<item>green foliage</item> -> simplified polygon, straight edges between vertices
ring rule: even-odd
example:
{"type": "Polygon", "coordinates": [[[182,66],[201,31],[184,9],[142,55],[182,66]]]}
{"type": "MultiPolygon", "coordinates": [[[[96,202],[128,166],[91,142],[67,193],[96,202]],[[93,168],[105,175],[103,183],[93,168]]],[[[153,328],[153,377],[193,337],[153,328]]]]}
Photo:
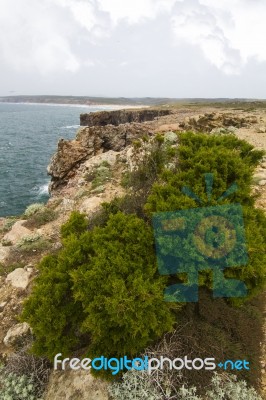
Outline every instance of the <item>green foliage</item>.
{"type": "Polygon", "coordinates": [[[102,186],[106,183],[111,179],[112,173],[110,168],[110,164],[105,160],[97,167],[91,172],[85,175],[85,179],[89,182],[91,182],[91,186],[92,190],[94,190],[100,186],[102,186]]]}
{"type": "Polygon", "coordinates": [[[50,248],[51,247],[51,243],[46,239],[40,235],[38,234],[34,234],[29,236],[23,237],[17,245],[17,248],[18,246],[20,252],[25,254],[29,254],[33,252],[41,252],[46,250],[50,248]]]}
{"type": "Polygon", "coordinates": [[[40,211],[44,208],[44,204],[42,203],[34,203],[30,205],[26,208],[26,209],[24,213],[25,217],[30,217],[35,214],[35,213],[40,211]]]}
{"type": "MultiPolygon", "coordinates": [[[[159,181],[154,184],[145,206],[146,213],[151,216],[153,212],[169,211],[211,206],[217,206],[221,204],[217,200],[232,184],[237,183],[237,191],[224,200],[222,204],[240,203],[244,208],[244,218],[249,254],[249,266],[227,270],[227,277],[239,277],[247,284],[250,296],[258,293],[264,287],[266,278],[265,271],[265,250],[266,242],[265,229],[266,219],[262,212],[254,209],[254,199],[251,194],[252,175],[264,152],[255,150],[251,145],[232,136],[222,136],[188,133],[180,134],[180,144],[178,150],[178,170],[165,170],[161,173],[159,181]],[[207,196],[204,177],[205,173],[213,173],[213,186],[212,197],[210,201],[207,196]],[[203,203],[199,206],[197,202],[182,192],[184,186],[190,187],[203,203]]],[[[201,282],[211,288],[212,283],[209,276],[205,273],[201,282]]],[[[184,258],[184,266],[186,261],[184,258]]]]}
{"type": "Polygon", "coordinates": [[[88,224],[85,218],[85,215],[80,213],[76,211],[75,211],[73,212],[72,212],[69,219],[66,223],[62,225],[61,230],[61,235],[63,239],[64,239],[73,234],[78,237],[79,236],[87,230],[87,226],[88,224]]]}
{"type": "Polygon", "coordinates": [[[62,229],[64,247],[57,256],[46,256],[39,265],[40,274],[36,280],[31,296],[25,301],[22,319],[30,324],[36,338],[32,349],[39,355],[46,355],[51,359],[59,352],[67,355],[81,343],[83,333],[90,356],[103,354],[109,356],[133,355],[139,352],[151,341],[172,328],[173,320],[168,304],[163,301],[164,278],[158,277],[153,246],[153,237],[151,229],[145,222],[133,215],[125,215],[120,212],[114,215],[111,214],[105,227],[100,227],[84,232],[87,224],[84,216],[74,212],[62,229]]]}
{"type": "Polygon", "coordinates": [[[25,265],[22,263],[16,262],[18,263],[13,263],[8,265],[4,265],[0,263],[0,276],[6,276],[13,271],[18,268],[24,268],[25,265]]]}
{"type": "Polygon", "coordinates": [[[52,360],[55,355],[60,352],[67,356],[72,351],[79,342],[77,335],[77,331],[82,319],[83,314],[82,305],[78,302],[74,302],[72,291],[72,281],[70,275],[70,271],[77,267],[81,254],[81,243],[74,236],[70,236],[68,240],[68,246],[57,256],[45,256],[39,265],[40,274],[35,281],[31,296],[25,301],[21,319],[28,322],[32,326],[36,340],[33,344],[33,350],[36,355],[44,355],[52,360]]]}
{"type": "Polygon", "coordinates": [[[89,349],[89,354],[95,355],[106,354],[118,357],[125,355],[135,355],[151,341],[159,336],[164,332],[171,329],[173,321],[168,306],[163,300],[164,277],[156,277],[156,266],[153,245],[153,237],[151,229],[141,220],[133,215],[126,215],[118,213],[111,216],[105,228],[94,228],[92,240],[93,255],[88,265],[84,265],[72,273],[74,281],[74,297],[83,304],[85,316],[82,326],[83,331],[91,334],[92,339],[89,349]]]}
{"type": "Polygon", "coordinates": [[[194,208],[198,206],[195,200],[189,198],[181,192],[182,186],[188,186],[199,196],[203,203],[202,206],[207,205],[217,205],[217,199],[235,182],[238,186],[238,190],[224,203],[233,202],[251,205],[255,203],[251,195],[252,174],[263,154],[261,151],[254,150],[253,147],[244,141],[239,140],[233,136],[220,136],[188,133],[180,134],[180,144],[178,148],[178,170],[174,171],[166,170],[161,175],[161,182],[155,184],[146,206],[146,211],[149,213],[161,211],[170,211],[181,209],[194,208]],[[205,172],[214,174],[214,182],[211,202],[208,201],[206,191],[204,177],[205,172]]]}
{"type": "Polygon", "coordinates": [[[9,231],[15,223],[17,221],[18,217],[8,217],[5,221],[3,226],[0,229],[0,233],[5,233],[9,231]]]}
{"type": "Polygon", "coordinates": [[[45,224],[52,221],[56,219],[58,214],[51,208],[45,206],[41,206],[43,207],[38,208],[33,212],[28,215],[28,219],[24,224],[24,226],[31,228],[38,228],[45,224]]]}

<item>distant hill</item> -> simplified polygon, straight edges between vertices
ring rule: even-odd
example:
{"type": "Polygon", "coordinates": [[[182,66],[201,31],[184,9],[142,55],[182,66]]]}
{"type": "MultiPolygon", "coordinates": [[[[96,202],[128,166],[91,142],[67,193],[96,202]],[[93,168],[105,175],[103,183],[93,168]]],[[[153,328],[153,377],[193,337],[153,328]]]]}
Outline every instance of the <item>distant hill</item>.
{"type": "Polygon", "coordinates": [[[19,96],[6,96],[0,97],[0,102],[13,103],[30,103],[53,104],[90,105],[95,106],[101,104],[107,105],[150,106],[154,106],[166,104],[179,106],[186,105],[194,106],[198,104],[202,106],[210,105],[215,107],[219,107],[221,106],[231,108],[238,108],[244,109],[256,107],[257,108],[266,108],[266,100],[244,99],[215,98],[211,99],[205,98],[164,98],[142,97],[133,98],[119,97],[115,98],[109,97],[72,96],[44,95],[21,95],[19,96]]]}

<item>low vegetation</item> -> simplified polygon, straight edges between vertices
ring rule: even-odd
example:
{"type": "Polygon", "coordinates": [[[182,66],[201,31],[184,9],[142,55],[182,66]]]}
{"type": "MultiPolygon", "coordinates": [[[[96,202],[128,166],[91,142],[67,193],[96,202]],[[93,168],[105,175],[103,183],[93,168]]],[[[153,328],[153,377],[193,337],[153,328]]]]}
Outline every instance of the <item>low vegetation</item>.
{"type": "MultiPolygon", "coordinates": [[[[155,349],[164,334],[174,335],[177,328],[189,326],[184,339],[178,342],[184,352],[196,347],[198,356],[205,355],[219,358],[236,356],[249,359],[253,366],[258,364],[261,313],[258,304],[259,295],[265,286],[266,244],[266,216],[254,207],[255,199],[251,192],[252,175],[263,154],[244,141],[239,140],[233,135],[212,135],[185,133],[178,136],[179,146],[159,135],[150,142],[145,140],[134,146],[136,154],[139,158],[138,167],[124,177],[124,185],[127,189],[127,196],[104,205],[102,212],[89,220],[82,214],[74,212],[61,230],[63,248],[55,255],[46,256],[39,265],[40,273],[36,280],[31,296],[26,300],[21,319],[29,323],[33,329],[35,337],[33,351],[52,360],[57,352],[69,357],[75,350],[82,349],[91,357],[102,355],[107,357],[134,356],[142,354],[148,346],[155,349]],[[225,269],[225,277],[243,281],[248,289],[248,295],[243,299],[212,299],[213,284],[211,271],[203,271],[199,278],[200,298],[197,304],[183,304],[164,301],[163,293],[166,286],[176,283],[184,283],[186,276],[174,273],[163,277],[158,271],[152,222],[153,213],[193,209],[232,204],[242,204],[248,255],[247,265],[225,269]],[[211,173],[213,178],[212,196],[208,195],[204,175],[211,173]],[[200,206],[190,193],[188,186],[201,201],[200,206]],[[238,188],[223,195],[230,187],[234,189],[238,188]]],[[[236,400],[240,390],[243,399],[260,399],[253,389],[249,389],[244,381],[236,382],[234,378],[208,375],[206,379],[195,379],[195,374],[188,375],[173,383],[164,398],[158,387],[149,378],[134,371],[125,374],[122,381],[115,384],[111,390],[114,399],[199,399],[236,400]],[[206,395],[206,387],[211,384],[206,395]],[[196,382],[197,390],[192,387],[196,382]]],[[[259,385],[259,374],[255,372],[245,377],[254,387],[259,385]]],[[[180,256],[185,265],[185,252],[181,249],[171,257],[180,256]]],[[[89,177],[98,184],[102,183],[102,176],[89,177]]],[[[101,166],[106,172],[109,166],[101,166]]],[[[190,257],[198,257],[196,251],[190,257]]]]}

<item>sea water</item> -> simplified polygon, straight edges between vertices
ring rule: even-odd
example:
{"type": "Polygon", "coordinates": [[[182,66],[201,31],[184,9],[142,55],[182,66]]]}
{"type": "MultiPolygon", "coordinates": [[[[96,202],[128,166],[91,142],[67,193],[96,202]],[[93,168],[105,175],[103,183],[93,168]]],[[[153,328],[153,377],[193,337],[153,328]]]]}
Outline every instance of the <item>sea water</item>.
{"type": "Polygon", "coordinates": [[[73,139],[79,126],[79,115],[104,109],[112,109],[112,107],[98,106],[45,105],[41,104],[20,104],[0,103],[0,217],[22,214],[26,207],[30,204],[36,202],[46,202],[48,198],[48,187],[50,180],[46,170],[51,157],[56,151],[57,147],[57,143],[60,138],[69,139],[73,139]]]}

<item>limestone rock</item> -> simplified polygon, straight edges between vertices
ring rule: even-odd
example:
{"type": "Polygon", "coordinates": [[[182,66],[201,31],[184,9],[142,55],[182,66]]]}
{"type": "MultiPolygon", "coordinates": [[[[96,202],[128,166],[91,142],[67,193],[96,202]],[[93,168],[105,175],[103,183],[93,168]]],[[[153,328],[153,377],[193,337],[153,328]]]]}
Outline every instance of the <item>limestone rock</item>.
{"type": "Polygon", "coordinates": [[[10,248],[5,246],[0,245],[0,263],[5,264],[10,252],[10,248]]]}
{"type": "Polygon", "coordinates": [[[86,114],[81,114],[80,119],[80,126],[100,126],[113,125],[117,126],[121,124],[136,122],[141,123],[147,121],[151,121],[158,117],[165,116],[171,114],[171,110],[144,109],[139,110],[127,110],[105,111],[86,114]]]}
{"type": "Polygon", "coordinates": [[[31,334],[32,332],[30,326],[25,322],[23,322],[15,325],[9,329],[3,341],[4,344],[8,347],[13,347],[15,348],[23,346],[23,344],[31,334]]]}
{"type": "Polygon", "coordinates": [[[32,271],[29,271],[22,268],[18,268],[14,270],[14,271],[7,275],[6,282],[6,283],[10,283],[13,287],[17,288],[26,289],[29,283],[30,277],[32,275],[32,271]]]}
{"type": "Polygon", "coordinates": [[[47,390],[43,400],[89,400],[108,400],[108,383],[104,382],[99,379],[94,378],[88,371],[80,370],[72,371],[74,370],[68,370],[64,371],[55,371],[51,374],[47,390]]]}
{"type": "Polygon", "coordinates": [[[0,303],[0,312],[2,312],[7,304],[7,301],[3,301],[5,302],[0,303]]]}
{"type": "Polygon", "coordinates": [[[59,140],[57,153],[53,156],[47,170],[52,179],[50,186],[50,192],[51,192],[58,187],[64,185],[74,175],[80,164],[93,157],[102,153],[108,152],[112,150],[115,152],[119,152],[132,143],[133,140],[149,133],[149,127],[144,124],[136,124],[133,123],[116,126],[110,125],[105,126],[85,127],[79,129],[76,136],[76,139],[71,141],[63,140],[59,140]]]}
{"type": "Polygon", "coordinates": [[[226,128],[233,133],[233,128],[247,127],[253,124],[258,123],[258,118],[255,116],[240,116],[235,114],[229,113],[219,113],[214,112],[201,115],[190,117],[185,118],[183,123],[179,125],[185,130],[192,130],[200,132],[210,132],[217,129],[226,128]]]}
{"type": "Polygon", "coordinates": [[[22,237],[31,235],[32,232],[30,230],[23,226],[23,223],[25,223],[25,220],[19,220],[14,224],[9,232],[3,237],[3,241],[8,242],[12,242],[10,243],[14,244],[21,240],[22,237]]]}

